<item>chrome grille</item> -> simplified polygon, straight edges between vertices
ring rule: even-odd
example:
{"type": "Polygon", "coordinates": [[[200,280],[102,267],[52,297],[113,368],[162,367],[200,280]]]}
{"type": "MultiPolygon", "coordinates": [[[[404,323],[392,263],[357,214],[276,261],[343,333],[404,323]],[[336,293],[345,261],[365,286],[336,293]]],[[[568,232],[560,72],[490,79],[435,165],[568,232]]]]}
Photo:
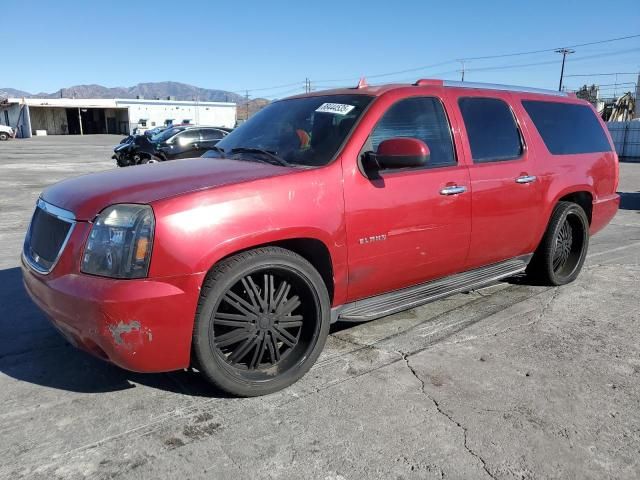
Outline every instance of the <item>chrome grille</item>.
{"type": "Polygon", "coordinates": [[[39,199],[25,240],[23,254],[26,261],[36,270],[42,273],[49,273],[57,262],[66,244],[75,224],[75,218],[73,214],[39,199]]]}

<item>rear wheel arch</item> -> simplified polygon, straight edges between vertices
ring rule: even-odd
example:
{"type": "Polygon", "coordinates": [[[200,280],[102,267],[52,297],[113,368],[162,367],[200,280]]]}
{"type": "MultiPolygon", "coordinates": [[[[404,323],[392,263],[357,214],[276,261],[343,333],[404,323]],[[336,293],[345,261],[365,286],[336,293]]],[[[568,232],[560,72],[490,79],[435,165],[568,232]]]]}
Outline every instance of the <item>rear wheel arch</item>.
{"type": "Polygon", "coordinates": [[[590,225],[592,220],[593,200],[593,196],[591,192],[582,190],[567,194],[558,199],[555,203],[554,208],[558,203],[563,201],[567,202],[571,202],[576,204],[580,206],[584,211],[589,221],[590,225]]]}
{"type": "Polygon", "coordinates": [[[592,192],[586,188],[588,186],[582,186],[578,189],[562,191],[555,196],[555,199],[546,206],[547,210],[544,214],[543,219],[545,223],[541,222],[536,242],[533,247],[537,249],[543,240],[543,237],[549,226],[552,219],[553,213],[561,202],[568,202],[573,203],[581,207],[584,210],[590,226],[592,221],[593,199],[594,197],[592,192]]]}

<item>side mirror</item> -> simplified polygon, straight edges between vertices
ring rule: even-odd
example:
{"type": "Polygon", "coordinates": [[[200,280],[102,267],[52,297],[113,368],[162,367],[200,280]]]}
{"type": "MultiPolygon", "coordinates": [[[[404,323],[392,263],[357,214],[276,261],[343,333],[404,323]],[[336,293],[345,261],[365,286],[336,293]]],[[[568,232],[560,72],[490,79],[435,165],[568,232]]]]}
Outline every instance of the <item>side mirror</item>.
{"type": "Polygon", "coordinates": [[[395,169],[411,167],[423,167],[427,165],[430,155],[429,147],[421,140],[414,138],[405,138],[399,137],[386,140],[380,143],[375,153],[371,152],[367,153],[368,162],[369,166],[380,170],[389,169],[395,169]]]}

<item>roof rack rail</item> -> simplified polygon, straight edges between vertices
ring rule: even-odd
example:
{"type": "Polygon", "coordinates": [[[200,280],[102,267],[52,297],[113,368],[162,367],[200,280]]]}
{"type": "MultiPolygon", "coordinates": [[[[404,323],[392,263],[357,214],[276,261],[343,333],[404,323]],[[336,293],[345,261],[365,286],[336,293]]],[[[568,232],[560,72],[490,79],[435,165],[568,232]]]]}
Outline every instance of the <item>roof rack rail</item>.
{"type": "Polygon", "coordinates": [[[412,85],[417,86],[443,86],[444,81],[440,79],[419,79],[412,85]]]}
{"type": "Polygon", "coordinates": [[[546,89],[498,84],[475,82],[466,82],[446,80],[442,83],[446,87],[466,88],[475,89],[484,89],[508,91],[549,95],[566,97],[569,95],[565,92],[546,89]]]}

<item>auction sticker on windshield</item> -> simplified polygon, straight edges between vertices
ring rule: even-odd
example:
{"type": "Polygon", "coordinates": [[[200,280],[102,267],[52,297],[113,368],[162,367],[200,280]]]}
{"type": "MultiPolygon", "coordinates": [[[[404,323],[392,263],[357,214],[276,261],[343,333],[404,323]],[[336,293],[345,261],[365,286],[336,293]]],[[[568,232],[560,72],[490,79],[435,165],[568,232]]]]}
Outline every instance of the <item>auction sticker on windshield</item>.
{"type": "Polygon", "coordinates": [[[331,113],[339,115],[346,115],[356,107],[353,105],[334,103],[324,103],[316,109],[316,112],[327,113],[331,113]]]}

